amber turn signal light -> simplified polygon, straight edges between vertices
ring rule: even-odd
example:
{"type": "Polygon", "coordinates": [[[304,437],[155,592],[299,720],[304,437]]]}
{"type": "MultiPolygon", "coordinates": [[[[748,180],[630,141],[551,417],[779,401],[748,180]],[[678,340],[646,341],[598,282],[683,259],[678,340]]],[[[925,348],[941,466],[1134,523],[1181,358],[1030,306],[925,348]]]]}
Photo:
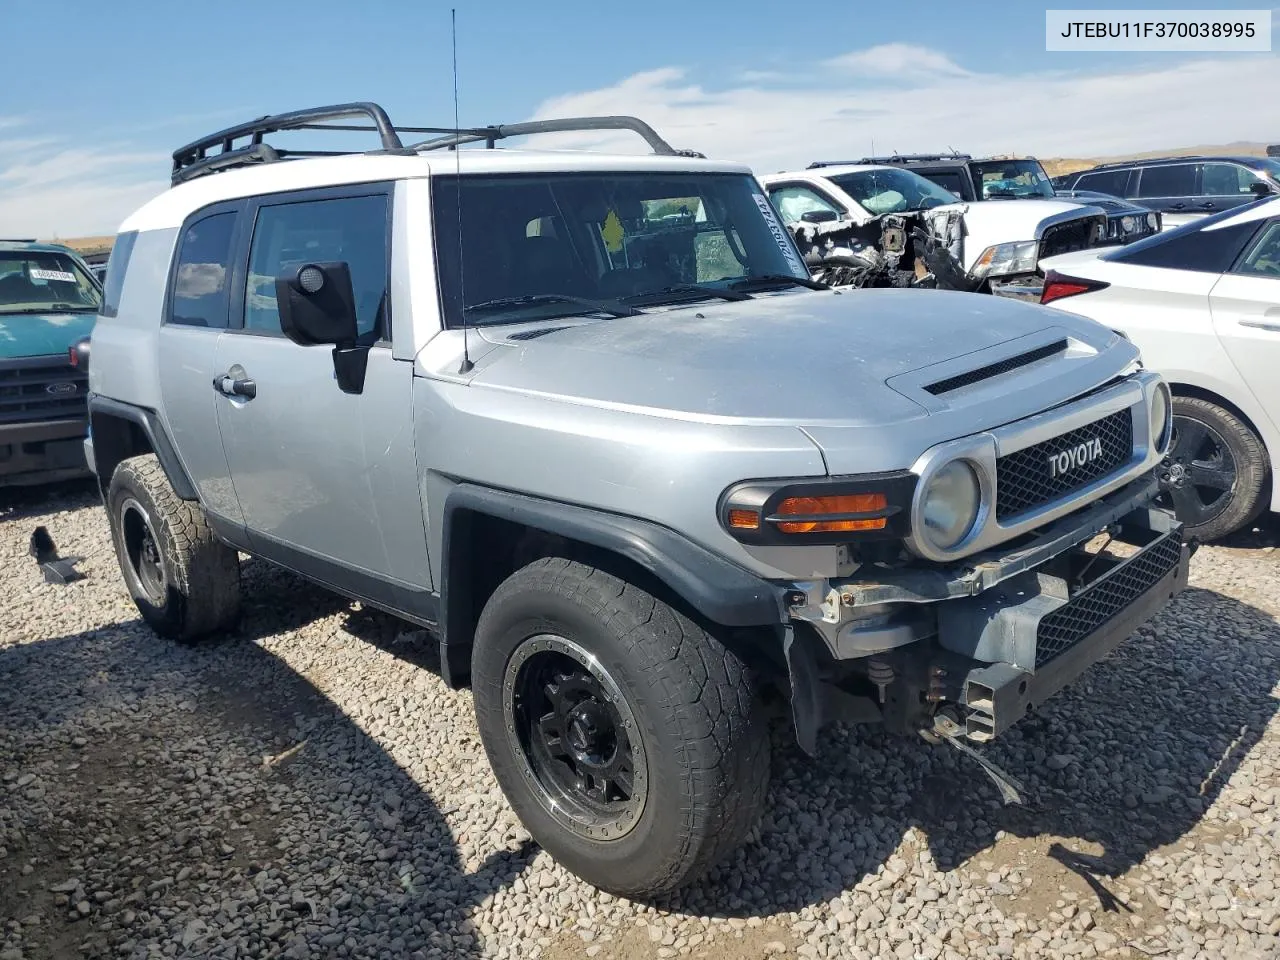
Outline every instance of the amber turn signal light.
{"type": "Polygon", "coordinates": [[[755,530],[759,528],[760,521],[759,512],[745,509],[729,509],[728,514],[728,523],[730,528],[744,530],[755,530]]]}
{"type": "Polygon", "coordinates": [[[786,534],[880,530],[886,528],[886,517],[864,518],[848,518],[849,514],[870,513],[887,508],[887,499],[884,493],[860,493],[841,495],[788,498],[778,505],[777,516],[795,517],[795,519],[777,522],[778,529],[786,534]],[[825,515],[837,515],[828,520],[825,515]]]}

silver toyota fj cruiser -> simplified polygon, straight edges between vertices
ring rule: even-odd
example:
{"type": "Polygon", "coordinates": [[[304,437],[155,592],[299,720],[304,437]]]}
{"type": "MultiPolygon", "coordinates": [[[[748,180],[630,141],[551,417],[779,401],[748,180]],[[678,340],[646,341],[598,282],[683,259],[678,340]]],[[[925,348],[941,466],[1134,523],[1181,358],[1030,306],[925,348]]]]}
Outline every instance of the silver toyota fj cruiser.
{"type": "Polygon", "coordinates": [[[939,291],[832,291],[813,281],[751,170],[675,149],[633,118],[589,118],[454,131],[394,127],[378,105],[361,102],[268,117],[216,133],[174,152],[173,186],[121,225],[90,350],[90,460],[99,479],[124,580],[145,620],[160,634],[186,640],[233,626],[240,602],[239,551],[259,557],[435,632],[445,682],[472,685],[480,734],[505,795],[537,841],[571,870],[609,892],[649,897],[689,882],[744,839],[762,809],[769,773],[764,697],[786,705],[799,747],[815,754],[828,721],[870,721],[958,744],[991,740],[1116,646],[1185,584],[1189,552],[1176,521],[1153,506],[1155,467],[1170,441],[1170,393],[1129,342],[1094,322],[1010,300],[939,291]],[[644,157],[494,149],[507,136],[604,126],[635,130],[653,149],[644,157]],[[312,137],[336,120],[378,134],[380,150],[293,158],[274,134],[306,127],[312,137]],[[406,129],[432,137],[405,147],[406,129]]]}

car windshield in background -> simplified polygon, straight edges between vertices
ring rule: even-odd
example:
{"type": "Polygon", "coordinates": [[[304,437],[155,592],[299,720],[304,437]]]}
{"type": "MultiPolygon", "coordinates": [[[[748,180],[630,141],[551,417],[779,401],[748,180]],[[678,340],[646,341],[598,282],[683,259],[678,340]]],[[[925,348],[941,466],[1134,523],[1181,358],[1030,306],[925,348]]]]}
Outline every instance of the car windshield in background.
{"type": "Polygon", "coordinates": [[[976,194],[983,199],[1000,198],[1055,197],[1055,192],[1052,184],[1037,161],[1032,160],[977,161],[971,164],[976,194]]]}
{"type": "Polygon", "coordinates": [[[458,177],[441,177],[434,180],[433,199],[439,277],[448,326],[459,326],[464,312],[467,324],[485,325],[600,313],[626,316],[637,308],[715,298],[741,299],[757,280],[763,287],[795,278],[798,286],[810,278],[790,238],[754,179],[742,174],[573,174],[557,175],[463,175],[459,231],[458,177]]]}
{"type": "Polygon", "coordinates": [[[48,313],[57,312],[96,312],[100,304],[100,295],[93,281],[70,257],[58,252],[24,251],[0,251],[0,314],[48,313]]]}
{"type": "Polygon", "coordinates": [[[1273,181],[1280,184],[1280,160],[1269,158],[1258,158],[1256,169],[1259,173],[1267,173],[1273,181]]]}
{"type": "Polygon", "coordinates": [[[833,182],[871,213],[876,215],[928,209],[943,204],[958,202],[956,195],[914,172],[900,169],[872,169],[829,177],[833,182]]]}

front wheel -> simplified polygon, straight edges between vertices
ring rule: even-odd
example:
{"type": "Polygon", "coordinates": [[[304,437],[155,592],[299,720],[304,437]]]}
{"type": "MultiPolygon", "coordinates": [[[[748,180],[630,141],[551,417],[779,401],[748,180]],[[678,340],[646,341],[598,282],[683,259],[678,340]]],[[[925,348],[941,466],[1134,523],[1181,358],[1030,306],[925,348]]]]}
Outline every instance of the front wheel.
{"type": "Polygon", "coordinates": [[[1173,399],[1173,431],[1169,453],[1159,470],[1162,489],[1161,500],[1173,509],[1189,535],[1203,541],[1215,540],[1235,531],[1257,517],[1265,505],[1263,499],[1269,472],[1266,452],[1256,434],[1235,414],[1213,403],[1199,398],[1178,396],[1173,399]]]}
{"type": "Polygon", "coordinates": [[[762,811],[769,773],[767,732],[754,686],[742,661],[700,626],[646,591],[593,567],[550,557],[520,569],[499,586],[484,608],[477,628],[472,667],[474,699],[482,741],[501,788],[534,839],[568,869],[599,888],[622,896],[646,898],[668,893],[693,880],[743,841],[762,811]]]}

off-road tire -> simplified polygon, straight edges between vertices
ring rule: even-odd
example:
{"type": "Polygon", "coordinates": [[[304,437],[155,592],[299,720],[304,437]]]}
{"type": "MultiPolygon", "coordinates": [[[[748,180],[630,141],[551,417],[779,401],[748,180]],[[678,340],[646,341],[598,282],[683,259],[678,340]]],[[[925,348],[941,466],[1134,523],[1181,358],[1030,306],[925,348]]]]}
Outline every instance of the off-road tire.
{"type": "Polygon", "coordinates": [[[1236,479],[1226,508],[1203,524],[1186,523],[1185,534],[1202,542],[1218,540],[1238,530],[1256,518],[1267,507],[1262,497],[1268,486],[1270,469],[1265,449],[1254,431],[1232,412],[1209,401],[1196,397],[1174,396],[1172,415],[1204,423],[1220,436],[1235,464],[1236,479]]]}
{"type": "Polygon", "coordinates": [[[151,454],[124,459],[114,470],[107,492],[107,508],[113,542],[127,587],[144,620],[161,636],[182,641],[194,640],[233,627],[238,619],[241,601],[238,554],[215,537],[199,504],[182,500],[175,494],[157,458],[151,454]],[[122,513],[129,502],[140,508],[154,537],[164,578],[163,602],[155,602],[135,586],[131,576],[122,513]]]}
{"type": "Polygon", "coordinates": [[[769,777],[769,741],[759,696],[749,671],[735,655],[697,623],[647,591],[597,568],[560,558],[542,558],[516,571],[491,595],[479,619],[472,656],[472,683],[479,730],[490,762],[504,793],[535,840],[567,869],[604,891],[631,898],[650,898],[673,891],[695,879],[743,842],[763,810],[769,777]],[[634,715],[648,765],[648,797],[633,829],[618,839],[598,840],[580,835],[554,820],[525,776],[520,741],[504,720],[504,679],[509,661],[531,636],[550,634],[567,638],[591,653],[616,683],[634,715]]]}

